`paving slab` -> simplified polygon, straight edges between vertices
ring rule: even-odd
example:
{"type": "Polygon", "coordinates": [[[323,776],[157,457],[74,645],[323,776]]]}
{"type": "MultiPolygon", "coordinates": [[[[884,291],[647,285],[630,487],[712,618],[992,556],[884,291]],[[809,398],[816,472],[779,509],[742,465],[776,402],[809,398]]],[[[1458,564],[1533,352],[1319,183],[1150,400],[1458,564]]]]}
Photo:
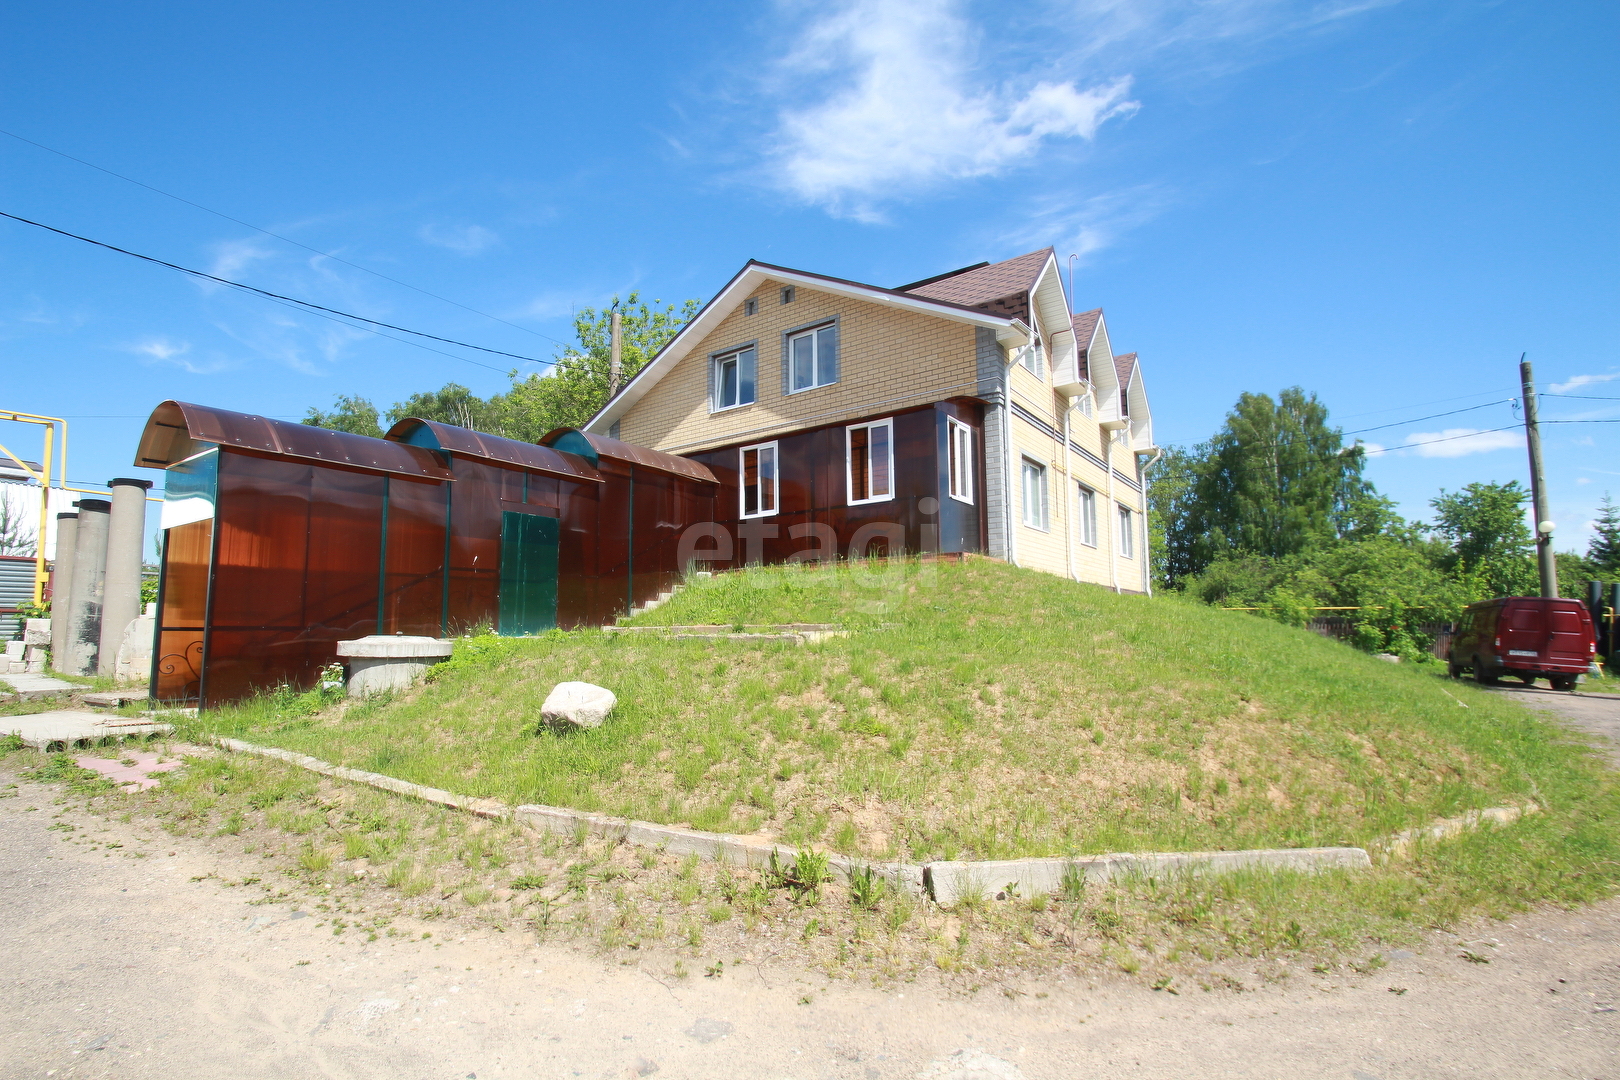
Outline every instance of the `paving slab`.
{"type": "Polygon", "coordinates": [[[146,687],[135,687],[111,691],[83,694],[80,699],[83,703],[95,706],[116,707],[129,702],[147,700],[149,695],[146,687]]]}
{"type": "Polygon", "coordinates": [[[152,722],[144,718],[128,718],[77,710],[54,710],[37,714],[0,718],[0,734],[18,734],[27,746],[45,750],[51,743],[75,744],[79,742],[95,742],[101,739],[171,733],[172,725],[152,722]]]}
{"type": "Polygon", "coordinates": [[[13,673],[0,678],[0,682],[7,684],[15,691],[18,698],[28,700],[48,697],[70,692],[79,688],[78,685],[40,674],[23,674],[13,673]]]}

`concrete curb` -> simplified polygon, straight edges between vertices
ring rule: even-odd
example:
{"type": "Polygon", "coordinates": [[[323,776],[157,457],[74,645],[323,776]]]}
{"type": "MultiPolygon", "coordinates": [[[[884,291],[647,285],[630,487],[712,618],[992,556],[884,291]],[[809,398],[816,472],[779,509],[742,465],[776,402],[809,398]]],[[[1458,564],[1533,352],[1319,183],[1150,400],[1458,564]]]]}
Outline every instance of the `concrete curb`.
{"type": "Polygon", "coordinates": [[[1497,827],[1509,824],[1526,815],[1538,812],[1540,807],[1531,802],[1524,807],[1512,806],[1469,811],[1457,817],[1440,820],[1428,826],[1407,830],[1396,834],[1381,845],[1382,852],[1389,857],[1405,857],[1418,842],[1446,839],[1485,825],[1497,827]]]}
{"type": "Polygon", "coordinates": [[[1332,869],[1368,869],[1372,864],[1367,850],[1354,847],[1337,847],[1177,853],[1115,853],[1101,855],[976,862],[933,862],[925,867],[926,883],[930,896],[943,906],[953,906],[967,895],[983,900],[1001,900],[1063,894],[1066,879],[1082,878],[1086,884],[1106,882],[1131,875],[1168,877],[1177,874],[1221,874],[1256,868],[1283,869],[1310,872],[1332,869]]]}
{"type": "MultiPolygon", "coordinates": [[[[846,877],[869,869],[891,888],[950,907],[967,897],[1001,900],[1063,894],[1066,878],[1082,877],[1088,885],[1131,876],[1218,875],[1254,869],[1284,869],[1307,873],[1338,869],[1363,870],[1373,866],[1369,852],[1359,846],[1175,853],[1128,853],[976,862],[944,861],[922,864],[871,862],[827,853],[828,867],[846,877]]],[[[664,851],[759,869],[769,868],[773,852],[783,867],[790,866],[798,854],[796,849],[746,836],[705,832],[563,808],[527,804],[512,807],[496,799],[468,797],[370,772],[334,765],[303,754],[217,737],[214,744],[229,751],[273,758],[319,774],[358,783],[492,819],[515,821],[537,831],[571,836],[582,832],[664,851]]],[[[1387,854],[1405,853],[1416,840],[1448,838],[1483,824],[1508,824],[1536,806],[1483,809],[1398,834],[1382,846],[1387,854]]]]}

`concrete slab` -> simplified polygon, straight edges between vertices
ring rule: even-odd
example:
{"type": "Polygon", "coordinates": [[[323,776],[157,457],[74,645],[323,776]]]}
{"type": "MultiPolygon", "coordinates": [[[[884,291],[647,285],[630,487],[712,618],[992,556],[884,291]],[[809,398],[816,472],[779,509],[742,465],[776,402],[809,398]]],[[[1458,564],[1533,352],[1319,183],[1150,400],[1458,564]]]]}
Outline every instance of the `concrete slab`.
{"type": "Polygon", "coordinates": [[[75,684],[40,674],[22,674],[14,673],[5,675],[0,681],[11,686],[20,700],[28,700],[48,697],[71,692],[79,687],[75,684]]]}
{"type": "Polygon", "coordinates": [[[21,737],[25,745],[44,750],[55,742],[70,746],[80,742],[94,743],[102,739],[170,733],[173,725],[151,722],[143,718],[133,719],[75,710],[54,710],[36,714],[0,718],[0,734],[15,734],[21,737]]]}
{"type": "Polygon", "coordinates": [[[148,691],[145,687],[136,687],[112,691],[83,694],[80,699],[86,705],[108,707],[117,707],[129,702],[147,700],[149,696],[148,691]]]}

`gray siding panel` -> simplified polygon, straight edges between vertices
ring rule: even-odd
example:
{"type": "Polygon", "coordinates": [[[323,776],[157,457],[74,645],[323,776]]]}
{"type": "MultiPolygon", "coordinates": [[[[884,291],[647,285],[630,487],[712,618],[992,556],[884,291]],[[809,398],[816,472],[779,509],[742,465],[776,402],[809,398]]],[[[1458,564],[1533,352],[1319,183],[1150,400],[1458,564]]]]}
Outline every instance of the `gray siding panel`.
{"type": "Polygon", "coordinates": [[[981,327],[976,329],[976,363],[979,398],[986,402],[984,423],[985,497],[987,528],[985,552],[993,557],[1005,559],[1009,557],[1008,514],[1008,496],[1004,466],[1008,434],[1005,429],[1003,387],[1006,365],[1005,355],[992,329],[981,327]]]}

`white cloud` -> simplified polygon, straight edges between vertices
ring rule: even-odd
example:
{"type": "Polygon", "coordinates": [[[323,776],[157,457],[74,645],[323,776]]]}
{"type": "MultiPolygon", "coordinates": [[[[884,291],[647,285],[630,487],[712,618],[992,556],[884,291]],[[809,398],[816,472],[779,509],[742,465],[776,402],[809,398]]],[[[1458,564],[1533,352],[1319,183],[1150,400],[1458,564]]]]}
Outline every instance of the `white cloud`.
{"type": "Polygon", "coordinates": [[[1574,481],[1578,485],[1583,485],[1592,483],[1591,478],[1587,477],[1579,477],[1574,481]]]}
{"type": "Polygon", "coordinates": [[[1588,386],[1609,382],[1620,378],[1620,373],[1611,373],[1598,375],[1577,375],[1565,382],[1552,384],[1549,388],[1550,392],[1562,394],[1588,386]]]}
{"type": "Polygon", "coordinates": [[[222,243],[216,246],[214,261],[209,272],[216,276],[234,280],[239,272],[255,261],[273,257],[275,252],[252,240],[237,240],[222,243]]]}
{"type": "Polygon", "coordinates": [[[1453,428],[1433,433],[1413,433],[1406,438],[1407,450],[1421,457],[1438,458],[1451,458],[1503,449],[1524,447],[1524,435],[1518,431],[1494,431],[1465,428],[1453,428]]]}
{"type": "Polygon", "coordinates": [[[499,243],[500,239],[496,233],[479,225],[455,227],[428,224],[421,227],[417,234],[424,242],[451,250],[464,255],[473,255],[499,243]]]}
{"type": "Polygon", "coordinates": [[[1082,88],[1072,81],[1045,80],[1019,86],[975,77],[972,30],[956,0],[848,0],[803,30],[797,47],[782,62],[780,72],[790,79],[817,80],[811,102],[780,111],[773,145],[779,184],[803,200],[861,220],[880,220],[879,203],[943,182],[998,174],[1032,159],[1048,139],[1091,139],[1103,122],[1139,107],[1128,99],[1129,76],[1082,88]]]}
{"type": "Polygon", "coordinates": [[[1382,444],[1357,439],[1366,454],[1374,454],[1384,452],[1387,448],[1382,444]]]}
{"type": "Polygon", "coordinates": [[[1149,185],[1140,186],[1081,199],[1065,196],[1053,196],[1031,200],[1016,229],[998,238],[1006,248],[1022,251],[1051,245],[1055,246],[1058,258],[1066,267],[1068,254],[1080,255],[1082,265],[1086,256],[1115,242],[1122,234],[1153,219],[1171,203],[1172,195],[1168,189],[1149,185]]]}
{"type": "Polygon", "coordinates": [[[146,358],[143,362],[150,364],[157,363],[168,364],[182,369],[192,374],[213,374],[234,366],[229,360],[216,358],[208,360],[193,359],[190,355],[192,345],[185,341],[176,342],[164,337],[153,337],[127,346],[128,350],[146,358]]]}

